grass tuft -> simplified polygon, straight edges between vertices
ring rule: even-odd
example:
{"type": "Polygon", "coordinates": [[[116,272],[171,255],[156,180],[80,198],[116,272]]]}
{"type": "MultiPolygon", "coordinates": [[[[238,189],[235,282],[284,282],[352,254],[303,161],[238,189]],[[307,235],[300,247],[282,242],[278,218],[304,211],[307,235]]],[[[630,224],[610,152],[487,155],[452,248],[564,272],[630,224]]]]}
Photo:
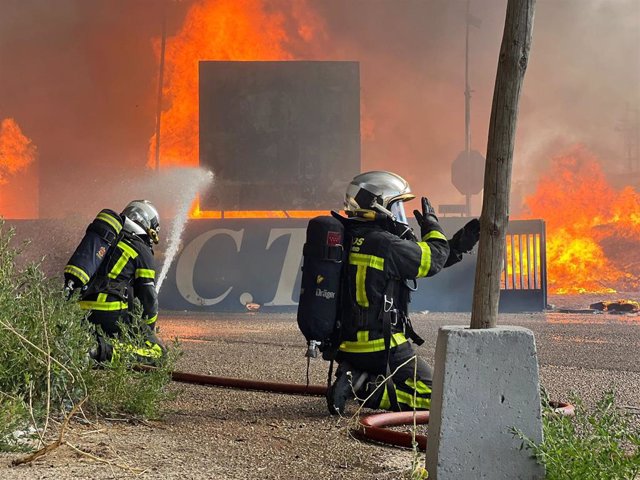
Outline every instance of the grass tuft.
{"type": "Polygon", "coordinates": [[[587,409],[579,397],[573,396],[570,401],[575,407],[575,417],[569,417],[558,414],[551,405],[547,396],[543,395],[543,440],[539,445],[529,439],[520,432],[514,431],[524,442],[525,447],[531,449],[537,459],[546,469],[546,480],[627,480],[640,478],[640,429],[629,413],[616,405],[614,392],[608,390],[592,409],[587,409]]]}

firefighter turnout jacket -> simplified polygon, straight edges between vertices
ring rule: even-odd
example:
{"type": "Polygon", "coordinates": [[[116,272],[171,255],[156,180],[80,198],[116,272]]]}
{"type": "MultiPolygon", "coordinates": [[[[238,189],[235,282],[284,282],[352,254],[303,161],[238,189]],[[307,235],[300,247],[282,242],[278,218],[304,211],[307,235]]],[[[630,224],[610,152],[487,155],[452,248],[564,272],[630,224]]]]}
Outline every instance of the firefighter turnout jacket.
{"type": "Polygon", "coordinates": [[[79,304],[82,309],[100,312],[123,312],[129,310],[130,292],[139,299],[143,310],[142,315],[145,322],[151,326],[156,322],[158,314],[158,303],[155,285],[155,271],[153,251],[150,245],[139,237],[128,232],[124,232],[122,238],[112,247],[107,257],[98,270],[95,277],[83,293],[79,304]]]}
{"type": "Polygon", "coordinates": [[[158,315],[158,303],[155,278],[154,256],[150,240],[146,235],[137,235],[125,229],[126,218],[114,211],[104,208],[87,228],[85,235],[68,262],[64,270],[66,295],[69,299],[75,290],[80,291],[79,307],[88,312],[87,320],[100,328],[96,331],[97,351],[93,357],[99,361],[108,361],[121,349],[151,360],[161,357],[165,347],[155,333],[155,325],[158,315]],[[138,298],[142,306],[142,320],[147,325],[136,326],[134,331],[143,334],[144,346],[119,339],[122,325],[132,325],[132,300],[138,298]],[[110,342],[105,342],[105,337],[112,338],[110,342]]]}
{"type": "Polygon", "coordinates": [[[403,239],[385,229],[379,221],[353,218],[345,222],[346,236],[350,242],[346,280],[346,285],[341,342],[339,348],[339,352],[350,354],[381,352],[386,349],[383,330],[382,315],[384,311],[392,313],[395,317],[391,324],[390,348],[406,343],[408,335],[413,333],[407,316],[410,290],[405,282],[434,275],[442,269],[449,255],[448,242],[441,228],[436,222],[420,241],[403,239]]]}
{"type": "MultiPolygon", "coordinates": [[[[340,363],[336,376],[341,377],[341,371],[364,372],[368,381],[353,387],[357,398],[365,407],[393,411],[430,408],[432,372],[428,364],[418,356],[408,338],[421,345],[422,341],[414,332],[407,314],[411,290],[407,283],[418,278],[435,275],[443,268],[449,256],[449,244],[438,222],[431,222],[421,241],[404,239],[387,230],[383,221],[352,219],[345,221],[345,234],[349,247],[345,284],[339,348],[335,358],[340,363]]],[[[335,393],[331,393],[331,404],[335,404],[335,393]]],[[[338,380],[331,390],[337,390],[338,380]]]]}

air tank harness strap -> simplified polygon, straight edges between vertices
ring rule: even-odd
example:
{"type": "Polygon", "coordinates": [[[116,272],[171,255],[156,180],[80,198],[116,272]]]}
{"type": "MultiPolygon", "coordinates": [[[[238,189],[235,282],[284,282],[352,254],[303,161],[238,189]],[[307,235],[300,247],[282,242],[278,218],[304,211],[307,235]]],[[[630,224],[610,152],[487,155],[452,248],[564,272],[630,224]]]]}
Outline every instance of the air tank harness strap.
{"type": "Polygon", "coordinates": [[[98,270],[89,283],[85,287],[83,294],[84,297],[98,293],[106,293],[115,295],[122,300],[126,301],[128,297],[127,289],[129,284],[128,280],[122,279],[118,281],[114,279],[109,278],[104,270],[104,266],[110,265],[117,249],[117,245],[125,237],[125,230],[123,228],[115,237],[110,245],[108,252],[103,262],[103,268],[98,270]]]}
{"type": "Polygon", "coordinates": [[[419,346],[423,344],[424,340],[417,334],[413,328],[410,318],[404,313],[400,313],[402,323],[405,336],[412,340],[415,344],[419,346]]]}
{"type": "Polygon", "coordinates": [[[87,227],[86,232],[92,232],[96,234],[110,245],[112,245],[117,240],[119,236],[119,232],[115,232],[112,227],[110,228],[102,222],[94,221],[87,227]]]}
{"type": "Polygon", "coordinates": [[[397,282],[394,278],[389,278],[386,288],[380,313],[382,324],[382,329],[386,354],[386,388],[391,408],[394,412],[400,410],[397,400],[396,392],[390,369],[390,361],[392,326],[396,326],[398,319],[398,313],[394,305],[394,287],[397,282]]]}
{"type": "Polygon", "coordinates": [[[105,293],[117,296],[125,302],[128,298],[128,288],[129,284],[128,280],[123,279],[119,280],[111,279],[103,275],[96,275],[83,292],[84,297],[101,293],[105,293]]]}
{"type": "Polygon", "coordinates": [[[339,263],[343,262],[343,254],[344,252],[343,245],[337,245],[333,246],[325,245],[320,246],[306,243],[303,248],[303,254],[305,257],[309,256],[339,263]]]}

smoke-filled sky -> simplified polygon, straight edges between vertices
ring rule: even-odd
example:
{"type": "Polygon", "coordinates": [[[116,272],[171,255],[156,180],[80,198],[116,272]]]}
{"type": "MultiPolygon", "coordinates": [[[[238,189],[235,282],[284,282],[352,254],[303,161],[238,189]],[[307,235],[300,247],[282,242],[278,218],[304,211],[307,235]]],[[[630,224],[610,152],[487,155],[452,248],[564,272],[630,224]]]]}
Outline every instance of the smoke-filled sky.
{"type": "MultiPolygon", "coordinates": [[[[130,186],[145,168],[150,139],[154,133],[157,86],[157,42],[161,29],[161,0],[0,0],[0,119],[13,118],[37,147],[40,178],[40,210],[43,217],[67,215],[79,208],[91,212],[105,206],[102,202],[127,197],[110,208],[120,209],[135,193],[130,186]],[[120,189],[120,178],[127,178],[127,189],[120,189]]],[[[457,203],[465,200],[450,183],[450,163],[464,147],[464,62],[465,0],[235,0],[246,6],[260,5],[270,15],[280,15],[287,34],[282,47],[296,59],[360,61],[363,117],[362,169],[391,169],[409,179],[416,193],[428,195],[434,203],[457,203]]],[[[533,36],[533,44],[521,102],[513,182],[529,182],[546,169],[550,156],[576,143],[582,143],[603,162],[605,171],[621,173],[627,165],[623,136],[618,128],[628,106],[640,109],[640,0],[538,0],[533,36]]],[[[472,147],[485,154],[490,106],[507,0],[471,0],[471,13],[482,21],[480,28],[471,28],[470,81],[472,88],[472,147]]],[[[168,1],[168,35],[177,35],[191,6],[219,0],[168,1]]],[[[479,199],[474,199],[474,210],[479,214],[479,199]]]]}

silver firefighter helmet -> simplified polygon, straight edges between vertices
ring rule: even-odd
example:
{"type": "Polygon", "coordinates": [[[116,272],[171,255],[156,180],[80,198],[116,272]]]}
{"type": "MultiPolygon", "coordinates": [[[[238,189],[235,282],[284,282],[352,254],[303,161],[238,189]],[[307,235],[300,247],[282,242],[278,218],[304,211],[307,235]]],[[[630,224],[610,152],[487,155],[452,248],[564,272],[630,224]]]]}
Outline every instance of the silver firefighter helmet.
{"type": "Polygon", "coordinates": [[[139,235],[148,235],[153,242],[157,244],[159,240],[160,221],[158,212],[155,206],[147,200],[134,200],[127,205],[122,212],[125,217],[124,229],[129,232],[139,235]]]}
{"type": "Polygon", "coordinates": [[[348,186],[345,197],[345,211],[354,213],[363,210],[372,210],[386,215],[397,222],[408,224],[403,205],[404,202],[415,198],[407,181],[398,175],[388,171],[371,171],[356,175],[348,186]]]}

